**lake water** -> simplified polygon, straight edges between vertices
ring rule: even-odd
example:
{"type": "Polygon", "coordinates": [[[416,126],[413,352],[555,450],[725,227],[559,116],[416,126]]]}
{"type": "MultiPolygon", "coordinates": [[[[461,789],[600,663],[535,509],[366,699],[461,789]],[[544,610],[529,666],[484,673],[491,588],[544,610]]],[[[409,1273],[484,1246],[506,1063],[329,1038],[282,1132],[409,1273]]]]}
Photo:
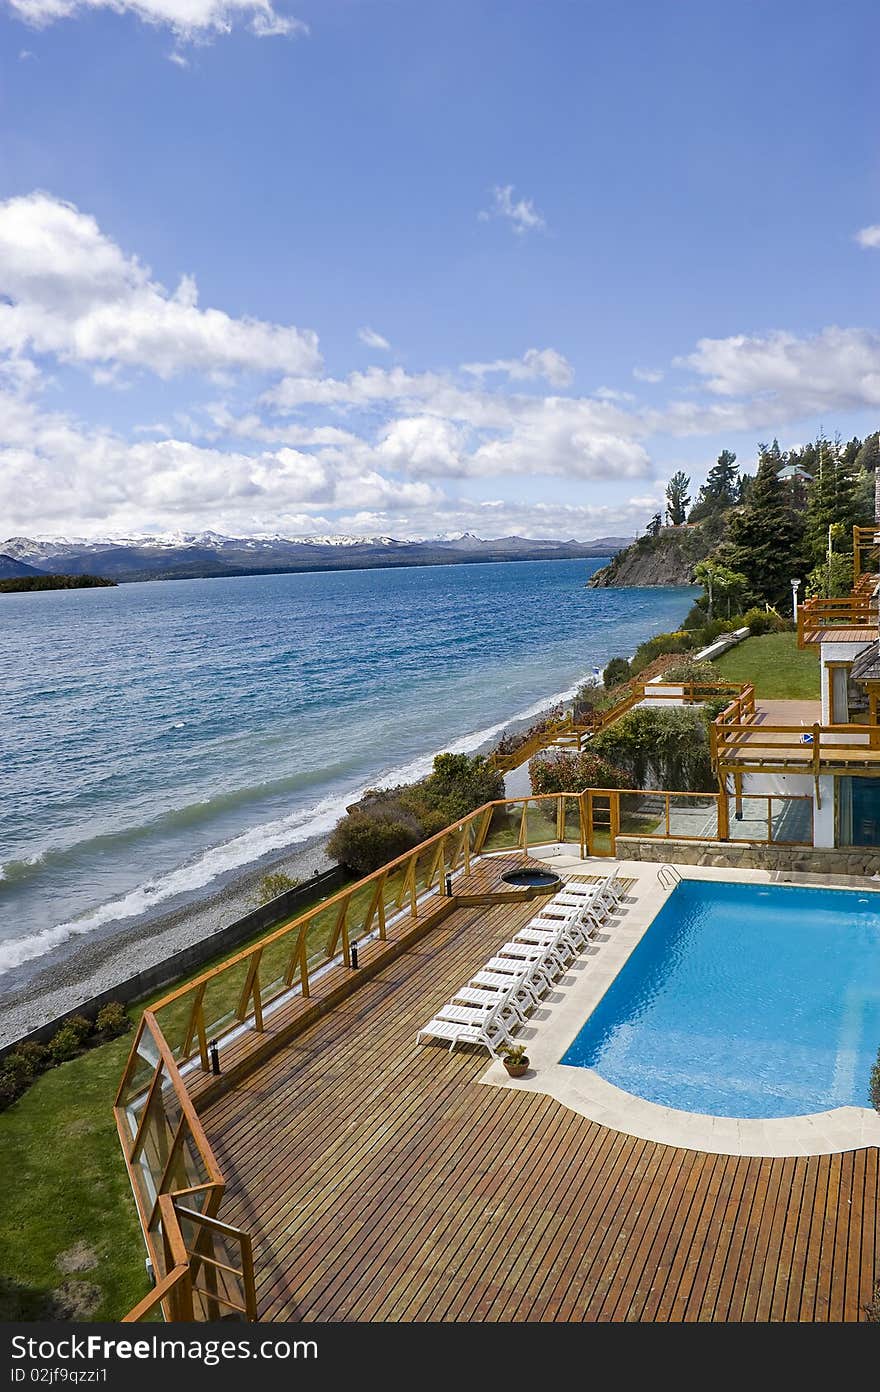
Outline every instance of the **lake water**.
{"type": "Polygon", "coordinates": [[[692,603],[692,589],[587,590],[584,582],[602,562],[580,560],[469,565],[131,584],[116,588],[3,596],[0,600],[0,749],[0,972],[45,954],[72,936],[161,907],[176,908],[234,871],[331,829],[347,804],[366,787],[406,781],[428,771],[434,752],[475,747],[506,724],[572,692],[580,681],[614,654],[629,654],[646,636],[674,628],[692,603]]]}

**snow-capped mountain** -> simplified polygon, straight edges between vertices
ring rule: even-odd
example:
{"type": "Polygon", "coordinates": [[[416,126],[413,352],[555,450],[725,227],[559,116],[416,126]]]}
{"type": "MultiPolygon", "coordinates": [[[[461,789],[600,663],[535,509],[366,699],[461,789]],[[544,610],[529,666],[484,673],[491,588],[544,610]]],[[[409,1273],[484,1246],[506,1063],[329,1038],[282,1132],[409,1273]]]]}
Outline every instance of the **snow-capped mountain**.
{"type": "Polygon", "coordinates": [[[161,534],[92,538],[62,537],[40,538],[14,537],[0,544],[0,552],[14,561],[52,573],[93,574],[117,580],[139,580],[395,565],[416,565],[514,559],[557,559],[609,555],[628,543],[628,539],[604,538],[600,544],[515,537],[484,540],[469,532],[444,533],[438,536],[403,540],[386,535],[358,536],[348,534],[288,537],[278,534],[269,536],[231,537],[209,530],[194,532],[180,531],[161,534]]]}

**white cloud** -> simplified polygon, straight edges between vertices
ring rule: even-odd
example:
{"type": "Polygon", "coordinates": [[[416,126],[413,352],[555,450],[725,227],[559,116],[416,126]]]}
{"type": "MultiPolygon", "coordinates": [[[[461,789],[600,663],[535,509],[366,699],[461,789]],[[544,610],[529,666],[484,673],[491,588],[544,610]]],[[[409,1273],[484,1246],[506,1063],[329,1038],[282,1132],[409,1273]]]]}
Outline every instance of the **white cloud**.
{"type": "Polygon", "coordinates": [[[365,326],[358,330],[358,337],[361,342],[367,346],[379,350],[386,351],[390,351],[391,345],[387,339],[370,327],[365,326]]]}
{"type": "Polygon", "coordinates": [[[610,388],[606,386],[600,386],[595,392],[595,396],[600,400],[613,402],[630,403],[634,402],[636,399],[633,393],[617,389],[610,388]]]}
{"type": "Polygon", "coordinates": [[[18,55],[18,61],[22,62],[27,61],[35,57],[34,53],[32,51],[25,49],[21,49],[18,55]]]}
{"type": "Polygon", "coordinates": [[[76,18],[100,9],[110,9],[117,13],[130,13],[146,23],[168,27],[182,40],[205,41],[244,25],[257,37],[296,36],[308,34],[308,26],[300,20],[276,12],[270,0],[9,0],[10,8],[18,18],[35,27],[44,27],[60,19],[76,18]]]}
{"type": "Polygon", "coordinates": [[[633,377],[637,380],[642,382],[656,384],[663,380],[664,374],[662,370],[639,367],[635,367],[632,372],[633,377]]]}
{"type": "Polygon", "coordinates": [[[464,437],[462,430],[451,422],[430,416],[399,418],[386,427],[375,453],[392,468],[411,475],[436,477],[463,473],[464,437]]]}
{"type": "Polygon", "coordinates": [[[11,533],[49,531],[90,535],[142,532],[146,518],[154,528],[207,527],[240,534],[291,529],[291,518],[315,510],[332,510],[345,508],[430,509],[442,502],[442,492],[426,482],[396,478],[357,458],[327,448],[314,454],[286,446],[253,454],[205,446],[173,438],[129,442],[112,431],[87,429],[61,413],[42,414],[23,392],[0,391],[0,514],[11,533]]]}
{"type": "Polygon", "coordinates": [[[173,294],[151,278],[149,270],[135,257],[126,255],[99,227],[94,218],[46,194],[36,193],[0,203],[0,352],[53,354],[61,360],[115,373],[124,368],[147,368],[163,378],[190,372],[217,373],[236,369],[264,373],[313,372],[320,363],[316,333],[248,318],[234,318],[219,309],[199,309],[195,279],[185,274],[173,294]]]}
{"type": "Polygon", "coordinates": [[[880,224],[874,224],[861,229],[856,234],[856,240],[863,249],[875,249],[880,248],[880,224]]]}
{"type": "Polygon", "coordinates": [[[497,217],[508,221],[518,235],[524,235],[531,231],[547,231],[547,224],[542,214],[536,208],[532,199],[514,199],[514,185],[495,186],[491,189],[492,203],[489,209],[481,211],[478,215],[479,221],[487,221],[497,217]]]}
{"type": "Polygon", "coordinates": [[[190,67],[190,62],[184,55],[177,50],[173,50],[167,55],[168,61],[182,68],[186,69],[190,67]]]}
{"type": "Polygon", "coordinates": [[[521,359],[499,359],[486,363],[470,363],[461,365],[463,371],[480,378],[493,373],[503,373],[513,380],[545,379],[555,386],[562,387],[570,385],[574,375],[573,370],[563,355],[551,348],[540,350],[532,348],[526,351],[521,359]]]}
{"type": "Polygon", "coordinates": [[[831,327],[805,339],[786,332],[773,332],[763,337],[738,335],[723,339],[701,339],[695,352],[680,360],[702,378],[712,394],[728,398],[744,398],[750,403],[752,416],[763,411],[770,420],[781,410],[784,418],[793,420],[808,414],[880,406],[880,335],[867,329],[831,327]]]}

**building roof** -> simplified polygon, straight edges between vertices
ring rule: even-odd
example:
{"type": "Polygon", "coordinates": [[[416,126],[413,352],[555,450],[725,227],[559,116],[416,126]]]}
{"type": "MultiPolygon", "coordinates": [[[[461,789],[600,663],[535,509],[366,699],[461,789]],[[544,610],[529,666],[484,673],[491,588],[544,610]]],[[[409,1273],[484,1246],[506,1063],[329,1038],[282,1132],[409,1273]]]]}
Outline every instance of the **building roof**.
{"type": "Polygon", "coordinates": [[[880,681],[880,641],[876,641],[868,646],[859,653],[852,664],[851,673],[852,678],[858,681],[880,681]]]}

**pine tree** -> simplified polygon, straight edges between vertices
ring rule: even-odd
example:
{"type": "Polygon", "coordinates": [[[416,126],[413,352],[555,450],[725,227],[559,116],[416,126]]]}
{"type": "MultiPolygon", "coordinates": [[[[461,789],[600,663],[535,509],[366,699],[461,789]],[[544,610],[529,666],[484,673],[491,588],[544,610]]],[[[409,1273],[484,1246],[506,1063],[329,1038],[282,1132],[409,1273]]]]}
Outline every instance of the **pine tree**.
{"type": "Polygon", "coordinates": [[[820,437],[816,444],[817,462],[812,483],[809,488],[806,524],[806,536],[814,562],[818,563],[829,551],[829,528],[841,529],[842,551],[851,550],[852,526],[871,519],[864,517],[864,492],[859,487],[859,480],[852,452],[841,448],[839,440],[830,442],[820,437]]]}
{"type": "Polygon", "coordinates": [[[718,457],[716,463],[709,471],[705,482],[701,487],[697,501],[690,513],[689,521],[694,522],[702,520],[706,517],[724,511],[737,501],[737,481],[736,454],[726,449],[718,457]]]}
{"type": "Polygon", "coordinates": [[[691,500],[688,491],[691,479],[680,470],[673,475],[668,484],[666,491],[667,511],[670,523],[674,526],[680,526],[685,522],[688,508],[691,500]]]}
{"type": "Polygon", "coordinates": [[[785,484],[778,479],[778,471],[785,460],[775,440],[771,446],[761,445],[758,471],[748,490],[747,500],[742,509],[731,516],[728,544],[724,549],[723,563],[746,577],[751,591],[772,603],[778,603],[789,593],[791,577],[803,575],[806,565],[803,517],[791,508],[785,484]]]}

